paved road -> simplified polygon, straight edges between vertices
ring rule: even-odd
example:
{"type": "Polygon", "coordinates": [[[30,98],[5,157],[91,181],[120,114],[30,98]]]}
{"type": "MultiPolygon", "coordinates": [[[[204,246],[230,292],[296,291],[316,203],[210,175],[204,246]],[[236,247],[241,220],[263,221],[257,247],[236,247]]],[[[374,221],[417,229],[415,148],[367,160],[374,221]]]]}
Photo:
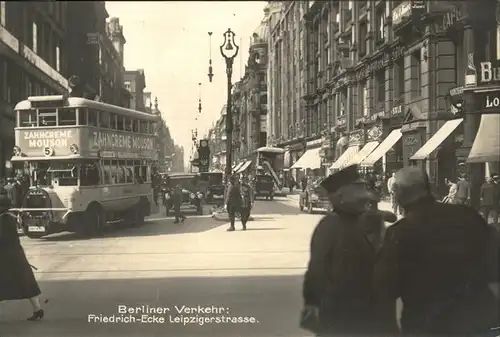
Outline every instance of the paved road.
{"type": "Polygon", "coordinates": [[[37,276],[45,296],[49,301],[46,305],[46,319],[40,322],[25,322],[24,318],[30,314],[30,305],[25,301],[0,303],[0,336],[128,336],[308,336],[297,325],[301,301],[301,281],[308,257],[309,238],[314,225],[321,215],[301,214],[295,205],[279,201],[257,201],[248,231],[226,232],[227,224],[215,221],[208,216],[190,216],[183,225],[172,224],[172,219],[157,215],[140,228],[119,229],[108,231],[98,238],[84,240],[70,233],[39,240],[22,239],[30,262],[38,268],[37,276]],[[88,323],[89,315],[108,317],[130,317],[118,313],[119,305],[133,307],[144,306],[167,308],[167,312],[146,316],[157,323],[141,322],[139,313],[135,323],[88,323]],[[207,306],[219,308],[218,313],[189,313],[181,310],[182,306],[207,306]],[[217,323],[217,320],[229,320],[221,317],[229,317],[235,322],[217,323]],[[200,325],[200,317],[214,322],[200,325]],[[186,325],[169,321],[187,319],[186,325]]]}

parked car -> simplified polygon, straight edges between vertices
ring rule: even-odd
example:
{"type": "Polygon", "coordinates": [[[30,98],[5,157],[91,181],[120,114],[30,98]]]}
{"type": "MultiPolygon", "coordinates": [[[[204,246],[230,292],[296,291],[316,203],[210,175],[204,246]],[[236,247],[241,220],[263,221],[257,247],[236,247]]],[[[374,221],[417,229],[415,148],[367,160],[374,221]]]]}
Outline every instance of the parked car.
{"type": "Polygon", "coordinates": [[[219,172],[204,172],[200,174],[200,181],[199,185],[202,192],[204,196],[204,199],[207,204],[212,204],[223,205],[224,201],[225,186],[223,182],[223,173],[219,172]]]}
{"type": "Polygon", "coordinates": [[[273,200],[274,196],[274,182],[272,177],[268,175],[257,175],[255,176],[254,185],[254,192],[255,190],[254,196],[255,198],[260,197],[265,197],[266,200],[273,200]]]}
{"type": "Polygon", "coordinates": [[[166,212],[167,216],[173,211],[173,200],[172,195],[174,192],[177,185],[181,185],[183,198],[182,200],[181,210],[186,211],[193,211],[200,215],[204,214],[202,205],[203,195],[198,186],[199,175],[194,173],[174,173],[168,175],[165,180],[162,189],[164,197],[164,204],[167,210],[166,212]]]}
{"type": "Polygon", "coordinates": [[[301,192],[299,199],[299,208],[302,212],[305,208],[308,213],[312,213],[314,209],[318,209],[330,211],[332,210],[332,207],[325,189],[319,185],[322,180],[321,178],[309,184],[306,188],[304,192],[301,192]]]}

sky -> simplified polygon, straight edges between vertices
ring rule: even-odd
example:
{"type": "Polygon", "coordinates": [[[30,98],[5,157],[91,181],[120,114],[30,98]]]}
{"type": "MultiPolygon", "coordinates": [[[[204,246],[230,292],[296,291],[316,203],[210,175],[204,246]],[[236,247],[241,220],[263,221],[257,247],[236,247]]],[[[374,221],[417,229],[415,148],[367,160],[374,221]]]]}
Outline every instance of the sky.
{"type": "Polygon", "coordinates": [[[222,107],[226,103],[227,93],[225,62],[218,49],[223,42],[223,33],[229,28],[236,33],[235,41],[241,47],[234,62],[233,73],[233,83],[241,78],[248,56],[248,50],[250,37],[259,25],[264,16],[265,1],[234,2],[230,1],[182,2],[106,2],[106,7],[110,17],[118,17],[123,28],[125,40],[124,62],[126,70],[144,69],[146,80],[146,91],[152,92],[152,97],[158,97],[159,108],[176,144],[184,147],[186,165],[189,158],[192,144],[191,137],[191,130],[197,128],[199,136],[203,136],[220,115],[222,107]],[[211,49],[214,78],[211,84],[208,80],[208,62],[211,49]],[[198,105],[199,91],[201,91],[202,113],[198,114],[198,105]],[[210,48],[208,31],[213,32],[210,48]]]}

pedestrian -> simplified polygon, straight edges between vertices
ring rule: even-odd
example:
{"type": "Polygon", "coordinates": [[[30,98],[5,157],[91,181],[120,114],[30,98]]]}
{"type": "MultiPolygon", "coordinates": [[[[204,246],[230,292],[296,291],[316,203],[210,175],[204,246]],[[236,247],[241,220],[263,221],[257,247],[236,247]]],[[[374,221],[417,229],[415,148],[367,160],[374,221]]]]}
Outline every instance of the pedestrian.
{"type": "Polygon", "coordinates": [[[402,333],[415,336],[477,336],[489,332],[491,328],[498,326],[498,309],[496,300],[488,285],[496,277],[491,271],[490,232],[487,225],[475,210],[469,206],[439,203],[432,195],[428,176],[419,169],[411,167],[402,169],[396,173],[394,185],[395,196],[405,212],[405,217],[387,229],[383,245],[378,255],[374,270],[374,296],[377,308],[379,328],[391,330],[396,319],[395,311],[397,298],[401,298],[404,307],[400,322],[402,333]]]}
{"type": "Polygon", "coordinates": [[[456,203],[457,186],[458,185],[447,179],[445,179],[445,184],[449,187],[448,194],[444,197],[443,202],[452,204],[456,203]]]}
{"type": "Polygon", "coordinates": [[[401,215],[401,210],[396,200],[394,193],[394,186],[395,176],[395,172],[393,172],[391,177],[388,179],[387,184],[387,188],[390,196],[393,213],[397,215],[401,215]]]}
{"type": "Polygon", "coordinates": [[[186,220],[186,216],[181,212],[181,207],[183,200],[183,193],[181,185],[177,184],[175,188],[173,195],[173,201],[175,217],[174,223],[182,223],[186,220]]]}
{"type": "Polygon", "coordinates": [[[235,231],[235,223],[236,215],[239,214],[241,215],[241,210],[242,202],[241,191],[237,175],[234,175],[230,177],[226,195],[225,200],[225,207],[228,213],[230,221],[230,226],[226,231],[235,231]]]}
{"type": "Polygon", "coordinates": [[[0,195],[0,301],[12,300],[29,299],[33,309],[33,315],[27,319],[33,321],[44,318],[44,311],[41,307],[39,299],[41,292],[33,273],[32,268],[27,259],[20,242],[17,230],[17,222],[15,216],[8,212],[11,205],[10,199],[5,195],[0,195]]]}
{"type": "Polygon", "coordinates": [[[250,217],[251,211],[253,207],[254,199],[254,192],[252,187],[250,186],[246,177],[241,180],[240,188],[241,192],[241,198],[242,202],[240,210],[240,216],[242,224],[243,230],[247,229],[246,225],[250,217]]]}
{"type": "Polygon", "coordinates": [[[5,190],[9,199],[11,200],[11,205],[17,205],[18,189],[18,188],[14,178],[9,178],[7,179],[7,183],[4,187],[5,190]]]}
{"type": "Polygon", "coordinates": [[[307,178],[306,174],[304,174],[301,179],[301,186],[302,192],[306,192],[305,191],[307,187],[308,178],[307,178]]]}
{"type": "Polygon", "coordinates": [[[293,190],[296,184],[295,180],[291,172],[289,174],[289,183],[288,183],[289,185],[290,193],[293,193],[293,190]]]}
{"type": "Polygon", "coordinates": [[[494,184],[492,177],[487,177],[485,183],[481,186],[480,193],[480,212],[484,219],[488,224],[490,215],[496,223],[498,216],[498,206],[500,197],[499,196],[499,190],[496,184],[494,184]]]}
{"type": "Polygon", "coordinates": [[[457,190],[456,197],[455,199],[457,204],[466,205],[464,204],[469,204],[470,200],[470,185],[465,175],[461,175],[458,179],[457,184],[457,190]]]}
{"type": "Polygon", "coordinates": [[[330,336],[373,335],[374,317],[372,302],[372,272],[376,253],[372,245],[366,238],[365,227],[361,217],[377,199],[360,178],[357,165],[353,165],[337,172],[322,181],[321,185],[327,192],[334,211],[321,219],[313,233],[310,246],[310,258],[304,279],[303,288],[304,307],[301,316],[301,327],[322,336],[330,336]]]}

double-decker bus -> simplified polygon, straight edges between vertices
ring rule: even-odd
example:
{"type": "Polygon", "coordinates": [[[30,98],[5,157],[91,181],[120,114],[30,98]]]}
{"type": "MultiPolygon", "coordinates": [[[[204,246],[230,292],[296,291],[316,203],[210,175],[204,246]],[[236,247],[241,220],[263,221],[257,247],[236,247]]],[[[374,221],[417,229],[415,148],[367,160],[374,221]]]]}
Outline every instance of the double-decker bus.
{"type": "Polygon", "coordinates": [[[121,222],[132,225],[142,225],[145,217],[155,211],[156,205],[152,189],[152,176],[157,160],[155,129],[159,116],[149,114],[82,98],[61,96],[36,96],[16,104],[17,124],[15,131],[16,144],[11,161],[15,170],[29,176],[30,188],[24,194],[20,207],[12,210],[20,213],[23,230],[28,237],[37,238],[50,234],[64,231],[81,232],[87,235],[96,234],[107,224],[121,222]]]}

